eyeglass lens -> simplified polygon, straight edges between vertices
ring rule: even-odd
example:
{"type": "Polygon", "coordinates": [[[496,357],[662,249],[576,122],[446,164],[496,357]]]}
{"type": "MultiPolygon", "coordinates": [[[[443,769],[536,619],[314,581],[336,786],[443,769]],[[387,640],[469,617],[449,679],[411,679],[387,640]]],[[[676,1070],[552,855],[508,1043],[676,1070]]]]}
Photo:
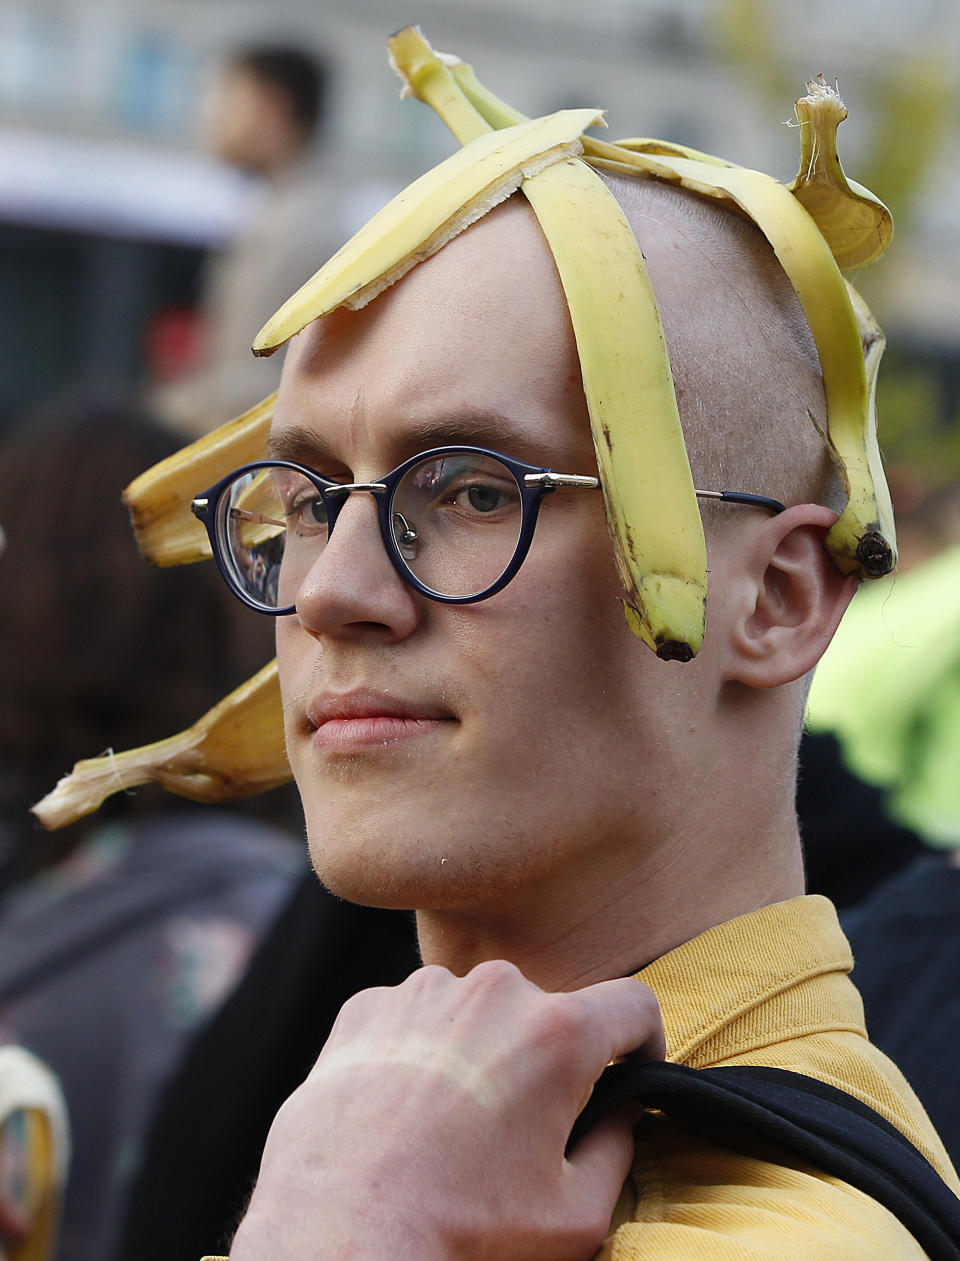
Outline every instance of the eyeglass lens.
{"type": "MultiPolygon", "coordinates": [[[[479,594],[494,584],[512,562],[521,534],[523,505],[517,481],[510,469],[490,456],[457,452],[423,459],[408,470],[395,486],[388,508],[393,538],[403,564],[424,587],[441,596],[467,597],[479,594]]],[[[294,605],[300,587],[324,547],[328,538],[326,509],[319,491],[305,475],[286,468],[267,468],[239,475],[220,500],[218,527],[222,551],[236,585],[249,598],[267,609],[294,605]]]]}

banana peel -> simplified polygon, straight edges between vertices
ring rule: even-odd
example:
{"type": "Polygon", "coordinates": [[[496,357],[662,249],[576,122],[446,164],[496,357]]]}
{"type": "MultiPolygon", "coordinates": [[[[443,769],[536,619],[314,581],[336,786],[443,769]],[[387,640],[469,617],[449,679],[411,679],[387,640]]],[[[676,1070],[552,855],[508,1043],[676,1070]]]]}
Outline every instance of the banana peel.
{"type": "Polygon", "coordinates": [[[170,792],[203,803],[236,799],[277,787],[292,778],[285,752],[282,709],[276,660],[271,662],[209,711],[186,731],[141,748],[81,761],[31,811],[44,827],[53,831],[93,812],[112,794],[155,782],[170,792]]]}
{"type": "Polygon", "coordinates": [[[205,527],[191,514],[190,504],[195,495],[240,465],[263,458],[276,395],[272,393],[252,409],[187,446],[140,475],[126,488],[123,495],[141,554],[154,565],[165,567],[195,562],[212,557],[205,527]]]}
{"type": "MultiPolygon", "coordinates": [[[[254,354],[271,354],[306,324],[341,305],[358,309],[520,187],[546,223],[555,213],[562,185],[590,187],[588,166],[673,182],[752,218],[765,231],[800,296],[823,362],[829,412],[823,433],[849,497],[847,508],[832,532],[831,550],[841,567],[869,578],[889,571],[895,560],[892,515],[876,442],[874,390],[883,337],[856,291],[844,285],[838,271],[860,267],[882,255],[893,235],[890,212],[873,194],[845,176],[837,154],[836,133],[847,111],[837,94],[818,79],[796,105],[801,134],[801,167],[789,185],[681,145],[641,137],[610,143],[582,133],[603,120],[596,110],[560,111],[543,119],[529,119],[482,87],[467,62],[433,51],[416,28],[406,28],[391,40],[391,56],[408,93],[429,99],[465,144],[461,151],[424,176],[381,211],[278,311],[256,338],[254,354]]],[[[289,779],[283,741],[279,692],[274,662],[182,734],[138,750],[81,762],[34,811],[46,827],[57,827],[95,809],[112,792],[153,781],[195,800],[223,800],[256,792],[289,779]]],[[[188,510],[193,496],[237,465],[263,457],[273,397],[136,479],[124,493],[143,555],[158,565],[188,563],[210,555],[205,533],[188,510]]],[[[642,553],[628,479],[601,461],[608,514],[628,592],[627,619],[635,632],[665,656],[692,656],[699,643],[695,620],[670,612],[679,641],[670,627],[653,628],[649,597],[622,564],[626,552],[642,553]]],[[[565,282],[584,366],[595,360],[598,381],[611,369],[602,365],[602,335],[613,326],[601,310],[598,330],[586,331],[587,300],[572,295],[584,272],[565,228],[544,228],[565,282]]],[[[675,400],[662,400],[657,409],[666,448],[672,448],[662,483],[694,502],[675,449],[675,400]]],[[[689,612],[691,591],[700,604],[698,542],[677,564],[689,612]]],[[[670,375],[665,350],[658,356],[649,309],[646,332],[637,340],[670,375]]],[[[606,420],[593,426],[599,457],[612,429],[606,420]]],[[[587,224],[600,214],[600,197],[591,189],[587,224]]],[[[615,445],[626,451],[625,429],[615,420],[615,445]]],[[[656,589],[651,599],[669,607],[670,600],[656,589]]]]}
{"type": "Polygon", "coordinates": [[[896,535],[892,501],[883,470],[877,430],[876,393],[879,368],[886,344],[884,334],[864,299],[848,279],[846,287],[861,343],[867,404],[865,411],[855,417],[847,428],[835,423],[825,437],[847,497],[846,505],[826,536],[825,545],[840,566],[848,572],[860,572],[871,578],[883,577],[893,571],[897,563],[896,535]]]}
{"type": "MultiPolygon", "coordinates": [[[[841,571],[872,579],[890,572],[896,564],[896,543],[892,512],[877,445],[874,399],[876,362],[865,363],[860,334],[866,304],[845,282],[840,267],[860,266],[882,255],[892,237],[892,219],[886,207],[868,191],[846,179],[837,155],[836,133],[847,112],[838,94],[819,78],[807,82],[807,95],[796,102],[802,146],[800,172],[788,186],[770,176],[682,146],[640,138],[612,144],[584,136],[584,160],[598,169],[659,179],[720,203],[752,220],[764,232],[797,294],[816,342],[823,374],[827,416],[825,429],[812,417],[827,446],[848,499],[842,514],[828,536],[827,547],[841,571]]],[[[519,117],[479,83],[471,67],[445,54],[443,62],[471,105],[495,126],[519,117]]],[[[631,628],[650,644],[642,619],[627,612],[631,628]]],[[[662,411],[664,425],[673,425],[669,409],[662,411]]],[[[446,96],[435,107],[444,116],[446,96]]]]}
{"type": "Polygon", "coordinates": [[[887,249],[893,237],[893,220],[889,209],[871,192],[845,176],[837,151],[837,129],[848,113],[838,92],[829,86],[821,75],[807,82],[807,94],[796,101],[795,108],[801,136],[801,155],[798,173],[787,187],[813,218],[830,248],[840,270],[857,269],[877,260],[887,249]]]}
{"type": "Polygon", "coordinates": [[[271,354],[308,324],[340,306],[361,309],[416,265],[436,253],[443,245],[516,191],[524,178],[581,150],[581,132],[600,117],[601,110],[563,110],[504,129],[475,135],[463,148],[415,181],[363,226],[265,325],[254,340],[253,353],[262,356],[271,354]]]}
{"type": "MultiPolygon", "coordinates": [[[[888,208],[871,191],[847,177],[840,162],[837,146],[837,129],[848,113],[837,90],[828,86],[821,75],[806,82],[807,93],[794,103],[801,139],[801,156],[797,175],[786,185],[815,221],[841,270],[858,269],[880,258],[893,240],[893,218],[888,208]]],[[[659,178],[672,179],[669,170],[649,163],[631,161],[631,156],[682,158],[711,166],[731,168],[737,164],[682,144],[645,137],[627,137],[610,144],[592,136],[583,136],[584,158],[608,165],[607,169],[639,170],[659,178]]],[[[502,101],[479,81],[471,65],[451,55],[438,53],[469,101],[493,127],[498,128],[521,122],[525,116],[502,101]]],[[[412,82],[406,91],[417,93],[412,82]]],[[[693,190],[712,195],[703,188],[693,190]]]]}
{"type": "MultiPolygon", "coordinates": [[[[524,178],[520,189],[535,213],[557,266],[575,337],[610,534],[623,587],[627,626],[663,659],[686,661],[694,656],[703,642],[707,581],[705,540],[683,437],[664,333],[655,297],[640,247],[615,196],[585,161],[575,157],[524,178]]],[[[470,72],[479,104],[467,96],[449,58],[436,54],[417,27],[407,27],[388,41],[391,62],[406,91],[432,107],[462,144],[493,126],[482,112],[492,104],[470,72]]],[[[499,121],[509,117],[501,101],[492,106],[499,121]]]]}

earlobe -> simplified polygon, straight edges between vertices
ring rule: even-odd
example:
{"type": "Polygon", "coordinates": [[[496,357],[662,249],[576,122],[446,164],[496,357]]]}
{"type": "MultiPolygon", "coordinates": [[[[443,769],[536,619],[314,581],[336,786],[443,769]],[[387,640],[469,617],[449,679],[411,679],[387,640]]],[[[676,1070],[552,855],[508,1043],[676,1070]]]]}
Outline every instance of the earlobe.
{"type": "Polygon", "coordinates": [[[796,680],[813,668],[826,649],[857,586],[856,576],[840,574],[824,545],[825,534],[837,515],[820,505],[796,505],[770,521],[753,537],[740,571],[742,598],[731,615],[727,679],[758,688],[771,688],[796,680]]]}

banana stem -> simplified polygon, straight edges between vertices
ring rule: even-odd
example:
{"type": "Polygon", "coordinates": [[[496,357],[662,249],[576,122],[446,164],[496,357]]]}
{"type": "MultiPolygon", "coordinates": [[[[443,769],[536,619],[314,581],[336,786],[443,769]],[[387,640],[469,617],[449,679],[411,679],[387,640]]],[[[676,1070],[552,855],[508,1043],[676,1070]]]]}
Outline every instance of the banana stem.
{"type": "Polygon", "coordinates": [[[491,126],[471,103],[454,78],[449,68],[431,46],[416,26],[407,26],[389,38],[388,47],[391,64],[410,92],[434,110],[462,145],[479,136],[492,130],[491,126]]]}
{"type": "Polygon", "coordinates": [[[450,65],[450,72],[465,96],[491,127],[497,130],[526,121],[528,117],[507,104],[486,88],[477,78],[472,66],[467,63],[458,60],[450,65]]]}
{"type": "MultiPolygon", "coordinates": [[[[650,155],[663,155],[697,160],[709,165],[729,167],[731,163],[696,150],[655,140],[636,139],[623,143],[612,143],[584,134],[582,138],[584,157],[591,160],[591,165],[602,165],[607,169],[635,175],[638,171],[675,181],[676,177],[650,155]]],[[[449,64],[449,71],[470,103],[494,129],[501,129],[525,121],[527,116],[506,104],[478,80],[472,66],[458,60],[449,64]]]]}
{"type": "Polygon", "coordinates": [[[847,116],[847,111],[838,93],[820,80],[808,81],[808,95],[795,101],[795,113],[800,126],[801,152],[797,181],[800,185],[818,182],[845,188],[846,182],[840,166],[837,148],[837,127],[847,116]]]}

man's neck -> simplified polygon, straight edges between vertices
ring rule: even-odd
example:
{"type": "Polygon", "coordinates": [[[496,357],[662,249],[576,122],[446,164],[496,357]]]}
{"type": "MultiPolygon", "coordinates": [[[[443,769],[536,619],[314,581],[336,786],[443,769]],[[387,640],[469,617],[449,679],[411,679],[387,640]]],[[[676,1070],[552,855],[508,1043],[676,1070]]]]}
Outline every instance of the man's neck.
{"type": "Polygon", "coordinates": [[[804,886],[799,836],[793,812],[770,832],[738,837],[734,845],[715,828],[708,834],[677,836],[626,870],[566,872],[553,888],[532,888],[514,895],[510,902],[456,909],[427,909],[416,914],[423,962],[440,964],[461,975],[485,959],[509,959],[532,981],[547,990],[571,990],[612,977],[629,974],[712,927],[762,906],[803,894],[804,886]]]}

